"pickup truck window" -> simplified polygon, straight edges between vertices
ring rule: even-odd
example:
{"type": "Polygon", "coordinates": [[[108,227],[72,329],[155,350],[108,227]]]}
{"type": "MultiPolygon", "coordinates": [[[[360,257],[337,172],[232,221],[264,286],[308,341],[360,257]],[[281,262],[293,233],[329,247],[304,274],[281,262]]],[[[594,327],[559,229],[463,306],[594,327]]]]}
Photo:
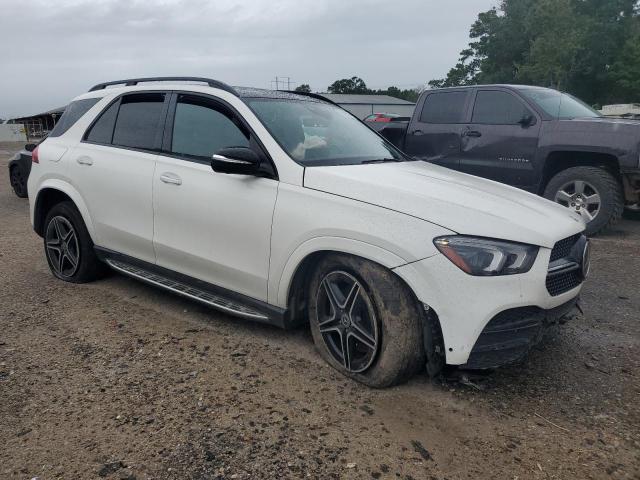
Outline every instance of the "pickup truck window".
{"type": "Polygon", "coordinates": [[[495,90],[481,90],[477,92],[472,118],[472,123],[480,124],[501,125],[515,125],[522,121],[522,119],[531,114],[530,112],[520,100],[509,93],[495,90]]]}
{"type": "Polygon", "coordinates": [[[552,117],[556,119],[569,119],[574,118],[597,117],[601,116],[598,112],[581,101],[570,95],[549,89],[535,88],[523,88],[519,90],[524,96],[532,101],[539,107],[552,117]]]}
{"type": "Polygon", "coordinates": [[[454,124],[464,122],[464,112],[467,95],[467,91],[455,91],[453,92],[442,92],[429,94],[425,100],[420,117],[420,122],[426,123],[443,124],[454,124]]]}
{"type": "Polygon", "coordinates": [[[315,101],[284,99],[248,98],[246,102],[278,143],[295,161],[304,166],[352,165],[375,161],[404,161],[408,159],[401,152],[380,137],[356,118],[340,108],[331,104],[315,101]]]}

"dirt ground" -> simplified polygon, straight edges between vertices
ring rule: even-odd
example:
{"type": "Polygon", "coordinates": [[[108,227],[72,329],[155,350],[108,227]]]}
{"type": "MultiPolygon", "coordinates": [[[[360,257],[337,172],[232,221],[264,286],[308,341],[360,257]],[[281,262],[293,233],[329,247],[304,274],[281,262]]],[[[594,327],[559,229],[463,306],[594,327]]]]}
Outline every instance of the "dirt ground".
{"type": "Polygon", "coordinates": [[[524,365],[506,368],[467,383],[450,378],[432,381],[421,374],[403,386],[375,391],[342,377],[320,359],[306,329],[288,332],[239,320],[116,274],[91,284],[75,285],[55,280],[48,270],[40,239],[30,228],[27,201],[14,196],[8,184],[7,159],[15,146],[0,145],[0,478],[5,479],[268,479],[274,478],[473,479],[640,479],[640,216],[627,216],[615,231],[593,240],[592,274],[582,293],[585,316],[564,326],[529,357],[524,365]]]}

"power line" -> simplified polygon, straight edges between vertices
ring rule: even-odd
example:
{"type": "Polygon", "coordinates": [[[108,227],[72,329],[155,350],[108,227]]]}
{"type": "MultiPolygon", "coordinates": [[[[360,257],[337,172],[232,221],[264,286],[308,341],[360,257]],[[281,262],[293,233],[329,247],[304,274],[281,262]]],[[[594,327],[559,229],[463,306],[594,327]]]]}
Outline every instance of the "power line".
{"type": "Polygon", "coordinates": [[[271,88],[275,90],[291,90],[291,85],[292,81],[290,77],[286,76],[281,77],[277,76],[276,76],[274,80],[271,80],[271,88]],[[283,88],[279,88],[281,84],[283,88]],[[274,87],[275,84],[275,89],[274,87]]]}

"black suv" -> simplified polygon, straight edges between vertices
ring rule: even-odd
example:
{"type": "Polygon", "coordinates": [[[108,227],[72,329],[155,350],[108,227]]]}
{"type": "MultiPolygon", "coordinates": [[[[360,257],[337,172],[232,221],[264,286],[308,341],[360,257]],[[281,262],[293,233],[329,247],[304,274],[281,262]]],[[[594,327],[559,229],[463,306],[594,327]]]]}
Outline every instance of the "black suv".
{"type": "Polygon", "coordinates": [[[27,144],[24,149],[16,153],[10,160],[8,165],[9,171],[9,177],[11,186],[18,197],[23,198],[27,198],[27,182],[31,168],[32,156],[31,152],[35,149],[36,145],[34,144],[27,144]]]}
{"type": "Polygon", "coordinates": [[[413,116],[409,122],[382,123],[372,127],[412,156],[457,170],[509,184],[546,197],[578,212],[588,220],[587,233],[593,234],[615,223],[621,216],[625,207],[636,208],[640,202],[640,121],[605,118],[587,105],[570,95],[546,88],[510,85],[487,85],[423,91],[418,101],[413,116]]]}

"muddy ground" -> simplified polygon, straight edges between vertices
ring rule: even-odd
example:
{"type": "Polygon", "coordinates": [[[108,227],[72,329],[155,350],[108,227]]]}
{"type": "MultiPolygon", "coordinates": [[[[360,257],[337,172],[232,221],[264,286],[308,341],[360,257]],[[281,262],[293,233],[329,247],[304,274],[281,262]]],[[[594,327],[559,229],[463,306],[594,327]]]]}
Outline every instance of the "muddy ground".
{"type": "Polygon", "coordinates": [[[421,374],[402,386],[376,391],[343,378],[320,359],[306,329],[288,332],[238,320],[116,274],[90,285],[71,285],[54,279],[46,266],[41,241],[29,226],[27,201],[14,196],[8,185],[7,160],[14,145],[0,147],[0,237],[0,478],[5,479],[218,479],[325,478],[442,479],[640,479],[640,217],[627,216],[615,231],[594,240],[592,275],[582,293],[585,316],[563,327],[529,357],[524,365],[502,369],[466,385],[450,378],[433,381],[421,374]]]}

